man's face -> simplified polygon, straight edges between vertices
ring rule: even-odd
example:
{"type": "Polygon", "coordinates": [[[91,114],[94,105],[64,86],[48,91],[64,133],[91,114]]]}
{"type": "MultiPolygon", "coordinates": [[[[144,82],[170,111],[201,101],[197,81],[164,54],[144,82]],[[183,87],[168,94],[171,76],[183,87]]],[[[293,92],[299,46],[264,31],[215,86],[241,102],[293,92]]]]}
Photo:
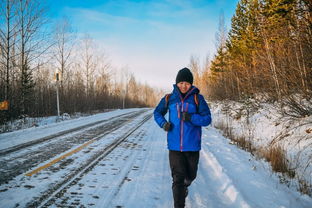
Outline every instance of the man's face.
{"type": "Polygon", "coordinates": [[[178,89],[179,87],[180,92],[184,94],[188,92],[188,91],[191,87],[191,84],[187,82],[184,81],[182,82],[177,83],[178,89]]]}

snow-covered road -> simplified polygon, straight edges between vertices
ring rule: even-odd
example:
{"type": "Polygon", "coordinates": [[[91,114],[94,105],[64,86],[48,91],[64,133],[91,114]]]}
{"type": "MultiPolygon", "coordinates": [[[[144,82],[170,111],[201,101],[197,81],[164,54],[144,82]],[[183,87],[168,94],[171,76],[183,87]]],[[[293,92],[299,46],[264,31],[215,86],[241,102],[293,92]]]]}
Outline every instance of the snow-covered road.
{"type": "MultiPolygon", "coordinates": [[[[130,208],[153,207],[165,208],[173,207],[171,188],[171,179],[168,161],[168,152],[166,144],[166,133],[156,125],[152,118],[143,123],[139,128],[135,129],[153,110],[149,110],[132,119],[106,135],[99,135],[99,139],[78,151],[62,159],[48,167],[30,176],[24,175],[28,172],[44,165],[77,148],[80,144],[76,144],[64,152],[56,155],[15,177],[6,184],[0,185],[0,207],[35,207],[39,206],[50,207],[126,207],[130,208]],[[95,157],[116,140],[125,136],[124,140],[101,156],[95,157]],[[60,183],[72,173],[78,173],[65,183],[60,183]],[[82,166],[86,170],[78,169],[82,166]],[[94,164],[90,164],[92,159],[94,164]]],[[[269,165],[265,162],[256,160],[248,153],[230,144],[228,139],[224,138],[219,131],[211,127],[203,128],[202,147],[197,178],[191,186],[185,207],[200,208],[247,207],[266,208],[271,207],[308,208],[312,207],[312,199],[288,188],[285,184],[279,184],[279,178],[269,171],[269,165]]],[[[0,142],[6,139],[11,139],[10,144],[23,144],[23,134],[27,133],[27,142],[31,141],[31,135],[43,135],[45,136],[99,120],[114,118],[118,122],[118,117],[124,113],[136,112],[140,109],[129,110],[106,113],[79,119],[79,124],[75,121],[66,121],[66,125],[59,123],[44,127],[25,131],[19,131],[0,136],[0,142]]],[[[1,161],[18,155],[18,151],[0,157],[1,161]]],[[[30,151],[34,148],[29,147],[21,151],[30,151]]],[[[5,143],[9,149],[9,141],[5,143]]],[[[23,163],[22,158],[18,162],[23,163]]],[[[39,136],[34,136],[35,140],[39,136]]]]}

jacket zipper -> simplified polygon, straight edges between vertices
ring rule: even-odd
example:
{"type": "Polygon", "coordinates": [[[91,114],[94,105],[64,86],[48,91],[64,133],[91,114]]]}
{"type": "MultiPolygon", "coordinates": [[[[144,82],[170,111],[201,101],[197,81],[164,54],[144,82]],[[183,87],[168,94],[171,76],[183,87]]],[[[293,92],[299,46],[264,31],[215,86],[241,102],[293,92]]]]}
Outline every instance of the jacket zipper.
{"type": "Polygon", "coordinates": [[[176,105],[178,116],[179,119],[180,117],[179,104],[177,102],[176,105]]]}
{"type": "MultiPolygon", "coordinates": [[[[179,129],[181,130],[180,135],[180,150],[182,153],[183,149],[183,141],[184,127],[184,123],[182,118],[180,121],[181,128],[179,129]]],[[[182,103],[182,107],[181,111],[183,112],[184,100],[183,98],[182,103]]]]}
{"type": "MultiPolygon", "coordinates": [[[[180,150],[182,153],[183,149],[183,143],[184,127],[184,123],[183,119],[181,119],[180,124],[181,125],[180,130],[180,150]]],[[[194,88],[190,90],[184,97],[183,99],[180,93],[180,98],[182,103],[182,107],[181,112],[183,112],[184,102],[184,101],[190,93],[191,92],[196,88],[194,88]]],[[[178,111],[178,116],[180,115],[180,111],[178,111]]]]}

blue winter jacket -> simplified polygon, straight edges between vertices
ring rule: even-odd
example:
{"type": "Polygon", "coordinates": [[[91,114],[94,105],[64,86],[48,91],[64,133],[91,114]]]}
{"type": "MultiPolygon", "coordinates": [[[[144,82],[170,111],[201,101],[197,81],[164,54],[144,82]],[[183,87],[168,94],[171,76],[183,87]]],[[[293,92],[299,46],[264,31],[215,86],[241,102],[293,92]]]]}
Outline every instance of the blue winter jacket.
{"type": "Polygon", "coordinates": [[[201,142],[202,126],[208,126],[211,122],[211,115],[210,110],[203,96],[199,92],[198,88],[192,86],[183,99],[182,96],[177,86],[175,84],[173,91],[169,98],[168,102],[168,106],[166,108],[166,96],[162,98],[160,102],[154,111],[154,118],[158,125],[162,128],[167,121],[164,116],[169,108],[169,121],[172,125],[167,135],[167,142],[169,150],[181,151],[199,151],[201,148],[201,142]],[[191,116],[191,121],[184,121],[181,119],[182,115],[182,112],[188,112],[191,116]],[[198,108],[196,105],[194,97],[195,94],[198,94],[198,108]]]}

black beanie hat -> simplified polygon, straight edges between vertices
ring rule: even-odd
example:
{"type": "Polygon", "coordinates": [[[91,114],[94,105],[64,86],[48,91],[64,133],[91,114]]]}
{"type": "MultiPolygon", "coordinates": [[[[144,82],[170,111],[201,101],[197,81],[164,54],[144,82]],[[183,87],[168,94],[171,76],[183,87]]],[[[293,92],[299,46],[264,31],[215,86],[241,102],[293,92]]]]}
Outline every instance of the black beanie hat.
{"type": "Polygon", "coordinates": [[[188,68],[184,67],[186,68],[184,68],[180,70],[179,71],[176,77],[176,84],[183,81],[187,82],[191,84],[193,84],[193,76],[191,72],[188,68]]]}

